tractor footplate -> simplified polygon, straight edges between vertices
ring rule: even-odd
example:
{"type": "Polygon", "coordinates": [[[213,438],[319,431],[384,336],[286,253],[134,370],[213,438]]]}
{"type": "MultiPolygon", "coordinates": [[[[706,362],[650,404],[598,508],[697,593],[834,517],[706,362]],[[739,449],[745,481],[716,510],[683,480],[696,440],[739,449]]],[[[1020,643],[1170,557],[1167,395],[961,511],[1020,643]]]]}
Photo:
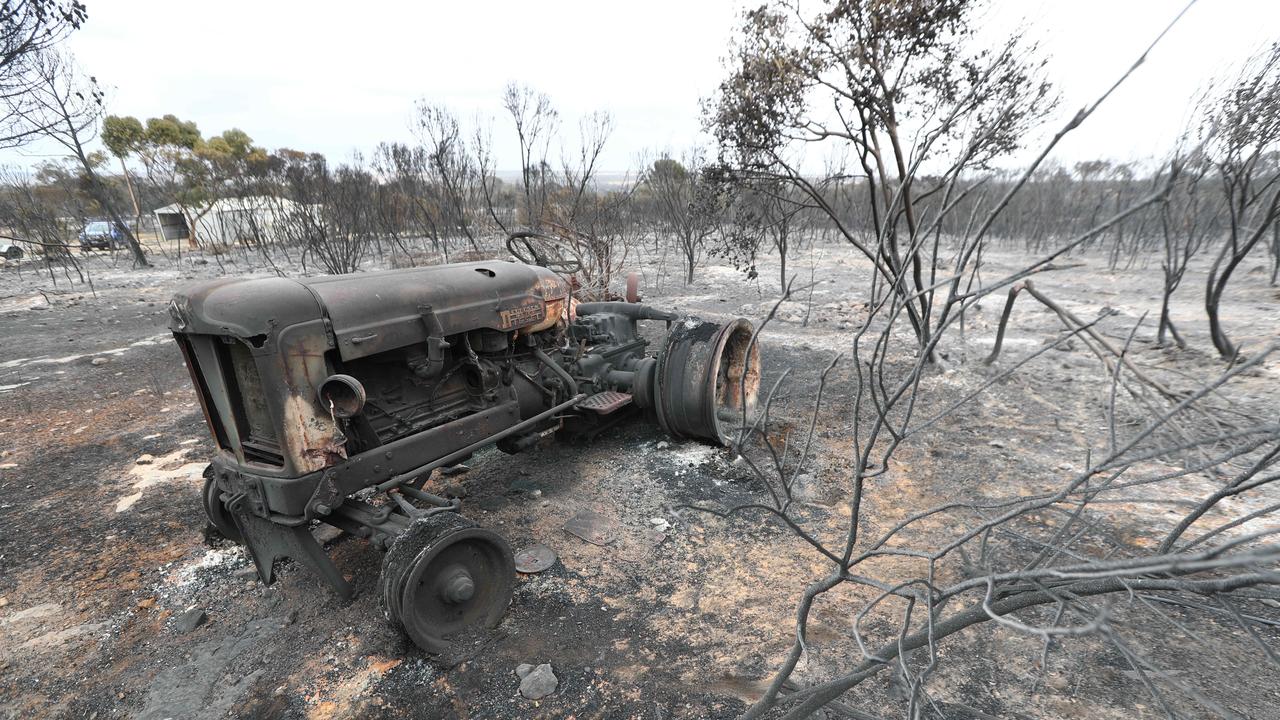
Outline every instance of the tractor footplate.
{"type": "Polygon", "coordinates": [[[578,404],[577,408],[595,412],[601,415],[609,414],[632,403],[632,394],[613,391],[603,391],[590,396],[578,404]]]}

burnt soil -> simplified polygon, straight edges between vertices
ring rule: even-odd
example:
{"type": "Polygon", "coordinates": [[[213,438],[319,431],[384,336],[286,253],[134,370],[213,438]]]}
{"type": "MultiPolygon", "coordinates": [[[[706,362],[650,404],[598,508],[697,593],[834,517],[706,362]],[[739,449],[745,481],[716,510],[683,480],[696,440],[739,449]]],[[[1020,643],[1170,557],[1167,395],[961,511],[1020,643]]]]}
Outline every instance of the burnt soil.
{"type": "MultiPolygon", "coordinates": [[[[760,692],[794,638],[794,606],[805,584],[828,572],[823,559],[783,527],[751,513],[724,519],[689,510],[686,505],[728,506],[760,499],[762,488],[722,448],[666,438],[641,418],[626,423],[589,443],[544,445],[515,457],[488,450],[473,457],[467,473],[442,480],[465,492],[464,514],[506,536],[515,548],[543,542],[560,556],[551,570],[518,577],[512,606],[496,630],[459,641],[447,657],[426,656],[390,626],[377,604],[381,551],[346,535],[327,541],[333,560],[358,591],[344,604],[303,566],[283,561],[274,586],[261,586],[241,548],[209,534],[199,500],[200,474],[212,447],[177,349],[166,335],[166,300],[179,285],[223,270],[185,258],[142,273],[94,259],[93,288],[40,274],[33,264],[0,268],[0,649],[0,718],[144,718],[735,718],[760,692]],[[551,663],[559,690],[538,702],[521,697],[514,669],[521,663],[551,663]],[[617,538],[605,547],[566,534],[563,524],[582,509],[607,517],[617,538]],[[192,630],[178,627],[188,610],[208,618],[192,630]]],[[[1078,343],[1043,356],[903,451],[866,500],[869,532],[942,498],[991,496],[1058,478],[1102,442],[1106,375],[1078,343]]],[[[944,717],[1124,718],[1164,716],[1115,651],[1087,638],[1055,651],[1041,669],[1039,641],[996,627],[978,627],[950,639],[930,691],[944,717]]],[[[781,431],[802,436],[822,368],[848,344],[861,313],[867,268],[846,248],[832,246],[791,259],[793,268],[820,279],[812,301],[788,302],[762,339],[765,389],[791,367],[775,404],[781,431]]],[[[1174,671],[1202,674],[1201,689],[1248,718],[1280,718],[1276,670],[1234,624],[1195,618],[1215,644],[1211,652],[1185,653],[1186,638],[1166,627],[1137,631],[1149,659],[1174,671]]],[[[1108,272],[1102,258],[1084,257],[1085,269],[1043,275],[1036,284],[1083,317],[1107,306],[1120,311],[1106,326],[1120,341],[1143,313],[1158,311],[1158,265],[1108,272]]],[[[811,487],[796,514],[831,538],[843,527],[852,377],[846,363],[834,370],[818,420],[811,487]]],[[[771,281],[749,282],[729,267],[709,267],[690,288],[649,268],[646,302],[715,320],[761,317],[773,302],[771,281]]],[[[978,362],[990,349],[998,301],[973,316],[925,387],[923,409],[945,407],[997,371],[978,362]]],[[[1143,361],[1193,379],[1219,372],[1198,309],[1201,276],[1189,276],[1173,313],[1192,346],[1182,351],[1155,348],[1149,321],[1134,344],[1143,361]]],[[[796,679],[820,679],[857,658],[848,623],[867,594],[836,592],[816,606],[809,633],[813,646],[796,679]]],[[[1278,293],[1247,263],[1225,302],[1225,322],[1247,351],[1280,334],[1278,293]]],[[[1005,350],[1011,364],[1060,330],[1053,316],[1028,303],[1018,308],[1005,350]]],[[[1280,367],[1273,360],[1232,391],[1241,405],[1276,408],[1280,399],[1280,367]]],[[[887,673],[845,699],[868,713],[897,717],[895,689],[887,673]]],[[[1115,533],[1140,546],[1170,521],[1137,508],[1112,518],[1115,533]]],[[[1019,260],[1012,254],[993,258],[994,272],[1019,260]]],[[[261,273],[242,264],[225,271],[261,273]]]]}

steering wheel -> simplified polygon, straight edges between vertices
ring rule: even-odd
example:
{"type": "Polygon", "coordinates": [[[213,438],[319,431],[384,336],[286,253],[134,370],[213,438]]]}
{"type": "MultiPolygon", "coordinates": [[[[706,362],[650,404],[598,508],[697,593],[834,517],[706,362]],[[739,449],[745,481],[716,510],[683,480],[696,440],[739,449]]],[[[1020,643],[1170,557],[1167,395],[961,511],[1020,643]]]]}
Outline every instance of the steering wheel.
{"type": "Polygon", "coordinates": [[[583,267],[582,260],[571,244],[561,238],[532,231],[514,231],[509,234],[506,244],[508,251],[518,260],[526,264],[543,266],[563,275],[572,275],[578,273],[583,267]]]}

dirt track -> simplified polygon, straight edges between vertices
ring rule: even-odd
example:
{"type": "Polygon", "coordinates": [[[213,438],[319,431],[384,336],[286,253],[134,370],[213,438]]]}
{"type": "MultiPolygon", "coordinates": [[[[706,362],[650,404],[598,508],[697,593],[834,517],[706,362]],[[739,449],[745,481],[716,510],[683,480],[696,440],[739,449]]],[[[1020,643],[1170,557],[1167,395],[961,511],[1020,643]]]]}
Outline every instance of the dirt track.
{"type": "MultiPolygon", "coordinates": [[[[166,302],[175,287],[216,267],[183,263],[150,272],[95,269],[95,292],[8,267],[0,270],[0,648],[0,717],[170,717],[733,718],[754,698],[792,640],[793,606],[804,584],[825,571],[821,558],[783,529],[752,515],[726,521],[678,508],[685,504],[732,505],[758,496],[747,472],[716,448],[670,441],[641,422],[586,446],[547,445],[513,459],[494,451],[477,455],[463,479],[466,515],[508,536],[515,547],[541,541],[558,551],[560,562],[542,574],[520,577],[511,609],[497,631],[459,646],[453,657],[433,661],[388,626],[376,604],[380,554],[360,540],[340,536],[329,545],[336,563],[360,591],[353,603],[343,605],[304,569],[288,563],[270,589],[259,586],[238,546],[206,539],[198,492],[209,440],[178,351],[166,336],[166,302]],[[562,524],[581,509],[593,509],[617,523],[617,541],[605,548],[564,534],[562,524]],[[559,692],[537,703],[518,696],[517,664],[551,662],[560,681],[559,692]],[[209,621],[184,634],[173,626],[189,607],[205,611],[209,621]],[[671,523],[663,538],[654,534],[653,517],[671,523]]],[[[1079,347],[1048,354],[1029,371],[998,385],[979,404],[940,427],[928,442],[907,449],[868,501],[874,525],[951,494],[984,495],[1053,480],[1101,436],[1101,372],[1079,347]]],[[[1128,718],[1159,715],[1116,654],[1088,640],[1053,655],[1047,673],[1039,672],[1037,640],[986,627],[965,633],[944,646],[952,661],[932,688],[950,717],[1128,718]]],[[[785,366],[793,369],[777,408],[782,425],[803,425],[819,374],[859,320],[866,267],[845,248],[822,248],[810,324],[803,326],[804,303],[789,303],[763,338],[766,388],[785,366]]],[[[1238,628],[1222,626],[1217,656],[1182,657],[1176,633],[1147,633],[1155,658],[1174,669],[1203,668],[1216,695],[1250,718],[1280,718],[1276,676],[1238,628]]],[[[1084,317],[1107,305],[1120,310],[1109,331],[1123,334],[1143,312],[1156,311],[1158,267],[1108,273],[1096,257],[1085,272],[1044,276],[1036,284],[1084,317]]],[[[849,371],[839,369],[819,421],[817,465],[803,513],[814,525],[836,533],[848,515],[840,501],[849,371]]],[[[729,268],[712,267],[688,290],[668,278],[646,301],[713,318],[763,315],[773,288],[747,283],[729,268]]],[[[990,349],[995,303],[969,322],[967,341],[953,345],[940,372],[926,380],[926,402],[941,407],[993,373],[976,361],[990,349]]],[[[1224,321],[1246,350],[1280,334],[1279,296],[1247,264],[1225,303],[1224,321]]],[[[1150,321],[1137,337],[1142,358],[1201,378],[1217,370],[1197,311],[1199,279],[1189,276],[1174,313],[1193,348],[1179,353],[1154,349],[1150,321]]],[[[838,593],[815,608],[814,651],[798,676],[821,678],[857,653],[848,639],[848,616],[857,597],[838,593]]],[[[1021,305],[1005,347],[1011,358],[1037,347],[1058,329],[1051,314],[1021,305]]],[[[1280,363],[1273,361],[1241,388],[1240,403],[1279,404],[1280,363]]],[[[1115,530],[1139,544],[1160,525],[1137,510],[1115,530]]],[[[896,692],[887,676],[862,692],[863,710],[878,711],[896,692]]],[[[792,262],[805,274],[817,253],[792,262]]]]}

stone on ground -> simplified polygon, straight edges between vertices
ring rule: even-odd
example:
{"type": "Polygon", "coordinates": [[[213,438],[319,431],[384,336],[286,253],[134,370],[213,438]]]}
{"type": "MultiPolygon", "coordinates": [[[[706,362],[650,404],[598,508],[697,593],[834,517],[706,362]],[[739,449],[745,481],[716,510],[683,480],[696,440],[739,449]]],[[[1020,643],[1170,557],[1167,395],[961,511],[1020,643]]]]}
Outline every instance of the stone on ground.
{"type": "Polygon", "coordinates": [[[520,694],[526,698],[533,700],[541,699],[555,692],[558,686],[558,679],[553,672],[551,665],[543,663],[539,665],[524,676],[520,684],[520,694]]]}

